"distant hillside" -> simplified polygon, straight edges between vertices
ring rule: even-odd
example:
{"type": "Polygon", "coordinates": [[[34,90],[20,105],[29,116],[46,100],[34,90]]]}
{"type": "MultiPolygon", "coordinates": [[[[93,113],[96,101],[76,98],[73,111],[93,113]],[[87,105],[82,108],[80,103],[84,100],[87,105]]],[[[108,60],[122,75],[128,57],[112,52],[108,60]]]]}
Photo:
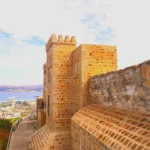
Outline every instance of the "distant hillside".
{"type": "Polygon", "coordinates": [[[0,85],[0,91],[13,92],[20,92],[24,91],[28,92],[35,91],[41,92],[43,89],[43,85],[33,85],[23,86],[19,86],[5,85],[0,85]]]}

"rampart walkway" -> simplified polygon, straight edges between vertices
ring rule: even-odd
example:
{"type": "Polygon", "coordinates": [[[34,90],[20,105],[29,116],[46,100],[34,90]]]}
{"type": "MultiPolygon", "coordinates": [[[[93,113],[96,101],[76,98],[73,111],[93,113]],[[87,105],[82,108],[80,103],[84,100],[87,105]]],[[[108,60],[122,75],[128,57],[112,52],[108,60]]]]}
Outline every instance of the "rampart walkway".
{"type": "Polygon", "coordinates": [[[27,150],[28,145],[28,141],[29,137],[33,134],[36,129],[35,130],[36,121],[24,120],[19,124],[19,126],[17,128],[12,134],[10,143],[9,150],[27,150]]]}

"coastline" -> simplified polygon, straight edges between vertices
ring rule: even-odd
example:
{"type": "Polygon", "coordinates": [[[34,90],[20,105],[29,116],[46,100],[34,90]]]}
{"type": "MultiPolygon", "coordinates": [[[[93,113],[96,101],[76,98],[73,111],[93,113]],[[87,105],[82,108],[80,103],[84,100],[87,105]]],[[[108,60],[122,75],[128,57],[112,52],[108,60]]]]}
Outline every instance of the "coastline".
{"type": "Polygon", "coordinates": [[[30,91],[24,90],[7,90],[5,91],[0,91],[1,92],[44,92],[42,91],[37,91],[31,90],[33,91],[29,90],[30,91]]]}
{"type": "Polygon", "coordinates": [[[32,91],[29,92],[25,91],[21,92],[23,91],[17,92],[9,92],[11,91],[7,92],[6,91],[4,92],[0,91],[0,102],[5,101],[7,101],[13,97],[15,97],[15,100],[18,101],[23,101],[36,100],[37,97],[43,95],[43,92],[39,92],[35,91],[37,92],[34,91],[30,92],[32,91]]]}

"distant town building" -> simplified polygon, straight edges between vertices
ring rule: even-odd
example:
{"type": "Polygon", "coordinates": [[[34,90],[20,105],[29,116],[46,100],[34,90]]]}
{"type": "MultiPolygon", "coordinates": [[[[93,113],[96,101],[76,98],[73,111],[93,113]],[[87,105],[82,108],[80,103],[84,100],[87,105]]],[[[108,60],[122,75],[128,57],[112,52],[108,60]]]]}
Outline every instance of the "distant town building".
{"type": "Polygon", "coordinates": [[[13,113],[9,113],[5,114],[5,116],[6,119],[13,118],[14,118],[14,117],[13,113]]]}
{"type": "Polygon", "coordinates": [[[0,119],[2,116],[2,112],[0,110],[0,119]]]}
{"type": "Polygon", "coordinates": [[[21,112],[13,112],[13,116],[14,118],[18,118],[21,117],[21,112]]]}
{"type": "Polygon", "coordinates": [[[15,109],[15,97],[12,97],[12,109],[15,109]]]}

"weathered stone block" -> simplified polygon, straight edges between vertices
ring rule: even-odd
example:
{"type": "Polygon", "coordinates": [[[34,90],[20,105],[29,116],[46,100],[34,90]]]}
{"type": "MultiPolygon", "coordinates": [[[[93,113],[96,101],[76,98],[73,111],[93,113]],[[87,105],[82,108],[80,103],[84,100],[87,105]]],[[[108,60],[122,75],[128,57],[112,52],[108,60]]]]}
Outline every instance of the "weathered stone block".
{"type": "Polygon", "coordinates": [[[111,106],[118,107],[123,109],[127,109],[141,111],[150,111],[150,105],[149,100],[150,100],[149,96],[150,92],[150,85],[149,87],[150,79],[149,75],[150,73],[150,61],[146,61],[136,66],[133,66],[126,68],[123,70],[116,71],[110,72],[106,74],[101,75],[97,75],[93,77],[89,80],[89,90],[91,97],[91,101],[94,103],[101,104],[107,106],[111,106]]]}

